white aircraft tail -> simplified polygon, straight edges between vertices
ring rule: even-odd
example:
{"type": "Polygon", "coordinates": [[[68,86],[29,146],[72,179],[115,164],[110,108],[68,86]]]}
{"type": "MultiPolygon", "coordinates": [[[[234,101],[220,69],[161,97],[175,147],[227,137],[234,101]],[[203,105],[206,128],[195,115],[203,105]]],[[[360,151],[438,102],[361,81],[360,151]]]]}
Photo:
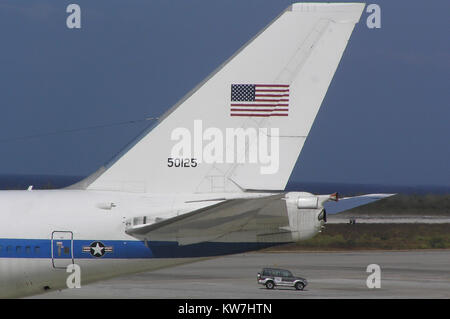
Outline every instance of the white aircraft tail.
{"type": "Polygon", "coordinates": [[[111,190],[128,192],[185,193],[238,192],[252,190],[284,190],[355,25],[359,20],[365,4],[355,3],[297,3],[292,5],[162,117],[157,125],[102,171],[95,174],[79,185],[91,190],[111,190]]]}

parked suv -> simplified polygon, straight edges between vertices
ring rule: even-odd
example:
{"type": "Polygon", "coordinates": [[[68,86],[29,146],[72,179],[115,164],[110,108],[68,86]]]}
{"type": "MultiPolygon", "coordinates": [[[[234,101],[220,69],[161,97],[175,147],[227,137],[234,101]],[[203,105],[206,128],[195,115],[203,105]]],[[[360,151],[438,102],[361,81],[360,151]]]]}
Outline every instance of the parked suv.
{"type": "Polygon", "coordinates": [[[258,284],[265,285],[267,289],[272,289],[276,286],[294,287],[298,290],[303,290],[306,285],[308,284],[306,279],[299,277],[295,276],[288,270],[272,268],[264,268],[261,272],[257,274],[257,280],[258,284]]]}

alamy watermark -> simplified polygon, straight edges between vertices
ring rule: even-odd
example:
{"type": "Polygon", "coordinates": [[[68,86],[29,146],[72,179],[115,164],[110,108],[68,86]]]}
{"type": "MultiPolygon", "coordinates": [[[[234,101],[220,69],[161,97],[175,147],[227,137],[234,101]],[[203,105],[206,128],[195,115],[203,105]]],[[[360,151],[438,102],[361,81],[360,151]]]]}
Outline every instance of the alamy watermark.
{"type": "Polygon", "coordinates": [[[366,269],[366,272],[371,273],[367,278],[366,283],[367,288],[372,289],[377,288],[381,288],[381,267],[377,264],[369,264],[366,269]]]}
{"type": "Polygon", "coordinates": [[[66,20],[66,24],[67,28],[72,29],[80,29],[81,27],[81,9],[79,5],[77,4],[69,4],[66,9],[66,12],[69,13],[66,20]]]}
{"type": "Polygon", "coordinates": [[[66,272],[71,274],[67,277],[66,284],[69,289],[77,288],[81,288],[81,268],[79,265],[75,264],[71,264],[66,267],[66,272]]]}
{"type": "Polygon", "coordinates": [[[379,5],[377,4],[369,4],[366,8],[366,13],[370,13],[367,18],[366,20],[366,24],[369,29],[374,29],[374,28],[378,29],[381,28],[381,9],[379,5]]]}
{"type": "Polygon", "coordinates": [[[171,150],[171,156],[168,160],[168,167],[188,167],[183,163],[187,163],[191,167],[195,167],[201,163],[213,164],[214,163],[226,163],[230,164],[237,163],[241,164],[245,163],[256,164],[260,164],[260,174],[274,174],[278,172],[280,155],[279,146],[279,128],[226,128],[225,130],[214,127],[209,127],[204,129],[202,120],[194,120],[193,131],[191,132],[188,128],[182,127],[175,128],[171,133],[171,140],[176,141],[171,150]]]}

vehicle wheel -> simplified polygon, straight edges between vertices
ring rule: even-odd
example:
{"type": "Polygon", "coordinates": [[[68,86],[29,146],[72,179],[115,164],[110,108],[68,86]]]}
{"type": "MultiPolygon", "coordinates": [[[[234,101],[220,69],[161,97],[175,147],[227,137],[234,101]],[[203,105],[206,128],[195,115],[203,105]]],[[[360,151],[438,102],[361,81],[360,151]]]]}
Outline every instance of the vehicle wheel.
{"type": "Polygon", "coordinates": [[[304,288],[304,284],[300,282],[297,282],[295,285],[295,289],[298,290],[303,290],[304,288]]]}
{"type": "Polygon", "coordinates": [[[267,289],[272,289],[274,288],[274,284],[273,281],[267,281],[265,285],[267,289]]]}

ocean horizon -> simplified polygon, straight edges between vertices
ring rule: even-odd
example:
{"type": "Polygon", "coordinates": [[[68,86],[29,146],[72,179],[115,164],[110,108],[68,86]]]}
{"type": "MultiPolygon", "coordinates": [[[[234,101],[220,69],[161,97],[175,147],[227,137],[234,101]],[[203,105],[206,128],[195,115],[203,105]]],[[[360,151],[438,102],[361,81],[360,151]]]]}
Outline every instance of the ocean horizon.
{"type": "MultiPolygon", "coordinates": [[[[375,193],[388,193],[411,194],[425,195],[426,194],[450,194],[450,186],[442,185],[391,185],[369,184],[344,183],[330,182],[321,182],[307,181],[303,182],[297,181],[289,181],[286,187],[285,191],[304,191],[316,194],[327,194],[337,192],[344,196],[352,196],[360,194],[375,193]]],[[[59,175],[42,175],[20,174],[0,174],[0,190],[25,190],[32,185],[34,189],[59,189],[64,188],[76,183],[87,176],[59,175]]]]}

